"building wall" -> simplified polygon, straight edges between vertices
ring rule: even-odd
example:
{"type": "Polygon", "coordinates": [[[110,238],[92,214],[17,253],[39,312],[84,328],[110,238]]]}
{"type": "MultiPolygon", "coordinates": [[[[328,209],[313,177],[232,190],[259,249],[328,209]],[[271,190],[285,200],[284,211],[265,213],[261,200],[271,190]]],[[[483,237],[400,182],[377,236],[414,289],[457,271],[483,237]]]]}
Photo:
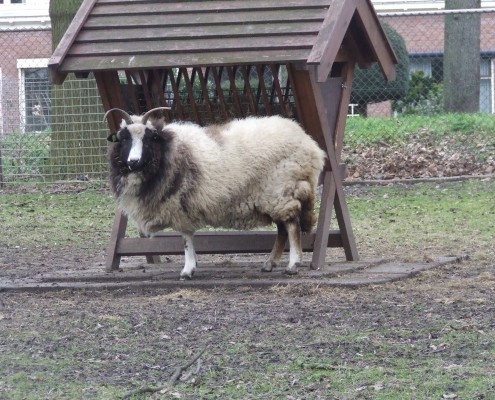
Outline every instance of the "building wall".
{"type": "Polygon", "coordinates": [[[51,35],[51,30],[6,30],[0,31],[0,79],[1,81],[0,102],[2,106],[0,117],[0,133],[6,133],[20,130],[23,116],[21,112],[22,102],[20,98],[21,93],[20,80],[20,68],[39,68],[39,63],[35,59],[48,59],[52,54],[51,35]],[[26,60],[21,62],[18,60],[26,60]]]}

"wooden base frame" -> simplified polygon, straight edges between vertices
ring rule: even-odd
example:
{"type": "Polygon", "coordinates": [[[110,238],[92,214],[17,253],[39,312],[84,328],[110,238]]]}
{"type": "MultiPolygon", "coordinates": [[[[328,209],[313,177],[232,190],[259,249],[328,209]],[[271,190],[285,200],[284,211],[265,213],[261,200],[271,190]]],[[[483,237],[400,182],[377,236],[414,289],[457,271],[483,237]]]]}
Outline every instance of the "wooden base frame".
{"type": "MultiPolygon", "coordinates": [[[[322,83],[318,81],[316,68],[307,65],[300,67],[291,64],[287,65],[298,120],[305,129],[327,153],[327,163],[322,175],[323,186],[320,210],[316,232],[303,236],[303,252],[313,252],[311,266],[316,269],[322,267],[325,262],[327,247],[343,248],[347,261],[357,261],[359,258],[342,184],[342,176],[340,172],[340,161],[345,124],[346,120],[354,70],[354,61],[337,65],[328,79],[322,83]],[[332,214],[334,210],[339,230],[330,230],[332,214]]],[[[122,256],[146,256],[148,262],[159,262],[159,255],[184,254],[182,237],[177,233],[165,233],[153,238],[126,238],[127,218],[117,210],[107,253],[106,271],[118,270],[122,256]]],[[[276,232],[254,231],[252,232],[230,232],[198,233],[195,237],[195,248],[198,253],[222,254],[229,253],[269,253],[274,243],[276,232]]],[[[119,93],[115,79],[102,74],[96,77],[101,93],[119,93]]],[[[122,100],[121,96],[115,96],[114,100],[102,97],[104,108],[119,107],[122,100]]],[[[118,121],[109,120],[110,125],[116,126],[118,121]]]]}

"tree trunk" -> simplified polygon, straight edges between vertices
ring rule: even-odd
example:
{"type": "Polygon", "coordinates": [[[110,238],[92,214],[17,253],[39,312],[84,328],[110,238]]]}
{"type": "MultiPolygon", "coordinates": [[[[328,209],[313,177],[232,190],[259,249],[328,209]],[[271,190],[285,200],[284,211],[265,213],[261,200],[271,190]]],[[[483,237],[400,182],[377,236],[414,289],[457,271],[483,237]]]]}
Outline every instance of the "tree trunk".
{"type": "MultiPolygon", "coordinates": [[[[444,112],[467,112],[471,113],[479,111],[480,83],[480,14],[454,14],[446,15],[445,20],[444,75],[444,112]]],[[[450,0],[445,2],[445,8],[450,10],[480,8],[480,0],[450,0]]]]}
{"type": "MultiPolygon", "coordinates": [[[[51,126],[52,130],[50,152],[51,167],[50,173],[54,179],[70,179],[75,180],[102,179],[106,174],[107,167],[106,158],[106,125],[101,122],[103,109],[95,81],[92,77],[85,79],[76,79],[73,74],[69,74],[63,85],[52,85],[52,109],[51,126]]],[[[50,0],[50,16],[52,24],[52,44],[54,50],[67,29],[83,0],[50,0]]]]}

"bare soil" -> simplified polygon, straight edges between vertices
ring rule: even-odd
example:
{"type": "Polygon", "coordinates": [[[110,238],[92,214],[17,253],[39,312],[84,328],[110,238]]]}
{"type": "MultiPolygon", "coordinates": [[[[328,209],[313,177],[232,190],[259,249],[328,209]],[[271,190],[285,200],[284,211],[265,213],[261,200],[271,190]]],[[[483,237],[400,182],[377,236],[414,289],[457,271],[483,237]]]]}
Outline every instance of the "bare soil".
{"type": "MultiPolygon", "coordinates": [[[[248,376],[265,373],[270,380],[276,364],[284,384],[274,395],[267,394],[264,398],[325,399],[332,381],[324,379],[307,382],[289,365],[311,370],[320,361],[354,369],[392,363],[395,356],[405,358],[415,367],[435,359],[445,367],[465,364],[467,359],[495,351],[494,343],[485,334],[495,330],[495,266],[466,261],[424,272],[409,280],[381,285],[370,285],[359,289],[319,288],[315,285],[291,285],[266,289],[252,288],[248,284],[231,289],[193,290],[184,288],[175,290],[153,289],[98,291],[63,291],[40,293],[2,293],[0,299],[0,352],[18,354],[18,362],[10,361],[4,368],[3,375],[27,374],[33,386],[26,389],[26,395],[36,393],[36,384],[49,372],[58,380],[79,383],[83,387],[77,396],[64,393],[64,385],[49,398],[108,398],[101,394],[102,387],[117,387],[123,392],[145,385],[163,385],[177,368],[206,345],[199,374],[177,386],[178,398],[231,398],[224,388],[233,382],[250,392],[248,376]],[[448,336],[458,332],[477,332],[478,340],[453,347],[441,346],[448,336]],[[383,352],[383,358],[368,360],[363,356],[369,352],[383,352]],[[384,347],[387,342],[394,343],[391,349],[384,347]]],[[[374,382],[360,382],[341,398],[374,398],[372,393],[357,390],[374,382]]],[[[491,391],[482,388],[470,398],[492,398],[495,393],[493,385],[491,391]]],[[[8,399],[12,387],[0,379],[0,397],[8,399]]],[[[463,382],[460,378],[444,391],[451,393],[463,382]]],[[[44,252],[42,257],[58,259],[59,254],[44,252]]],[[[78,256],[82,262],[88,262],[88,256],[81,252],[78,256]]],[[[487,365],[487,374],[493,374],[493,365],[487,365]]],[[[158,394],[152,398],[173,398],[158,394]]],[[[261,398],[247,395],[239,398],[261,398]]]]}
{"type": "MultiPolygon", "coordinates": [[[[475,258],[422,272],[410,279],[358,288],[320,287],[314,283],[256,288],[247,283],[230,288],[196,289],[184,287],[172,289],[142,287],[110,290],[67,290],[44,292],[0,292],[0,364],[3,370],[0,379],[0,398],[94,399],[111,398],[142,386],[160,386],[167,382],[176,369],[202,348],[206,349],[197,375],[190,377],[165,393],[135,398],[240,399],[374,399],[378,391],[387,390],[410,394],[391,398],[442,398],[415,396],[424,382],[399,377],[416,369],[425,381],[432,375],[447,375],[439,390],[447,396],[466,390],[473,399],[495,398],[494,374],[495,288],[495,265],[493,259],[475,258]],[[389,374],[398,374],[381,381],[352,379],[368,369],[384,370],[389,374]],[[345,389],[334,389],[339,383],[331,373],[349,374],[345,389]],[[487,383],[473,389],[467,388],[474,375],[487,383]],[[405,364],[398,367],[395,360],[401,360],[405,364]],[[481,367],[470,368],[474,361],[481,367]]],[[[41,244],[33,248],[0,249],[0,273],[16,279],[28,279],[33,275],[103,266],[105,250],[90,243],[84,246],[49,248],[41,244]]],[[[359,249],[364,259],[375,257],[378,250],[367,248],[364,243],[359,249]]],[[[386,254],[390,257],[415,257],[407,254],[386,254]]]]}

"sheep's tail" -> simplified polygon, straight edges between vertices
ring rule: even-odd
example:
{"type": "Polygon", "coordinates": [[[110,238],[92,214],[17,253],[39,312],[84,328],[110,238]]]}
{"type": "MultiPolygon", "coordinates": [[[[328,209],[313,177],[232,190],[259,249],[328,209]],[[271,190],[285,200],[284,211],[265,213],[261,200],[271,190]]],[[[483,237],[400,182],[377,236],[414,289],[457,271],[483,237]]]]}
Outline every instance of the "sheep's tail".
{"type": "Polygon", "coordinates": [[[301,231],[304,233],[310,233],[316,223],[316,218],[314,212],[314,196],[306,201],[302,201],[301,204],[300,223],[301,231]]]}
{"type": "Polygon", "coordinates": [[[315,192],[311,184],[307,181],[299,181],[296,187],[295,197],[299,200],[301,206],[300,211],[299,220],[302,233],[310,233],[316,223],[316,217],[314,213],[315,199],[315,192]]]}

